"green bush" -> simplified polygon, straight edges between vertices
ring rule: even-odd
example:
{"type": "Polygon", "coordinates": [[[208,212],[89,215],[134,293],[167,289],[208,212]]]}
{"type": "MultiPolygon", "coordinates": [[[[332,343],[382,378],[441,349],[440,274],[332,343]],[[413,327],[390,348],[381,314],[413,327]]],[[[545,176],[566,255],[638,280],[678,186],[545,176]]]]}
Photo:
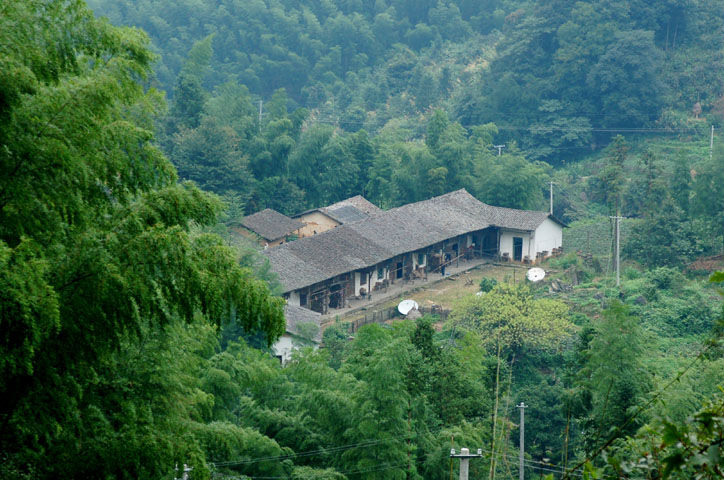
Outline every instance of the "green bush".
{"type": "Polygon", "coordinates": [[[482,292],[488,292],[492,290],[497,284],[497,280],[493,278],[483,277],[481,280],[479,285],[482,292]]]}

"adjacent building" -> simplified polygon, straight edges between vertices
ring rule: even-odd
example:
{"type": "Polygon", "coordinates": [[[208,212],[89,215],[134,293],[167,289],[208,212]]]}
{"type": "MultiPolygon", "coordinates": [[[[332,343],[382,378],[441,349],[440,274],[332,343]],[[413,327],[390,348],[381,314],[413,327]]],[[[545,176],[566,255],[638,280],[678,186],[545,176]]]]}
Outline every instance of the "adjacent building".
{"type": "Polygon", "coordinates": [[[341,225],[363,220],[370,216],[382,212],[382,210],[361,196],[358,195],[325,207],[308,210],[294,217],[297,221],[298,220],[305,224],[300,230],[300,237],[306,237],[315,235],[337,227],[341,225]]]}
{"type": "Polygon", "coordinates": [[[272,209],[266,209],[243,218],[241,222],[241,227],[234,228],[234,231],[249,239],[258,243],[265,247],[273,247],[284,243],[292,239],[296,239],[300,234],[300,230],[305,227],[304,223],[286,216],[272,209]]]}
{"type": "Polygon", "coordinates": [[[291,359],[293,351],[303,347],[312,347],[317,348],[322,339],[321,324],[321,314],[308,309],[293,305],[287,304],[284,309],[284,313],[286,321],[286,329],[285,334],[276,341],[272,346],[272,350],[281,363],[285,364],[291,359]]]}
{"type": "Polygon", "coordinates": [[[374,210],[352,221],[341,222],[325,231],[265,251],[273,269],[279,276],[289,305],[302,307],[324,314],[335,308],[344,308],[349,298],[359,298],[389,284],[440,271],[445,264],[461,257],[494,257],[503,260],[533,263],[561,249],[563,223],[547,212],[520,210],[490,206],[478,200],[462,189],[441,196],[386,211],[374,210]]]}

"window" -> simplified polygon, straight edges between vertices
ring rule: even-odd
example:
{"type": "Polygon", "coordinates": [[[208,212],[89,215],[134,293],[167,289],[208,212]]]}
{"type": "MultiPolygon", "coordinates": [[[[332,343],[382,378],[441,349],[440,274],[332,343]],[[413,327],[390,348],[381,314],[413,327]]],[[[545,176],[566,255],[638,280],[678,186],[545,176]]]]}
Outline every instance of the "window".
{"type": "Polygon", "coordinates": [[[423,253],[418,253],[417,260],[417,264],[420,265],[424,265],[425,263],[425,254],[423,253]]]}
{"type": "Polygon", "coordinates": [[[366,284],[367,282],[367,274],[365,273],[360,273],[360,278],[359,283],[361,286],[366,284]]]}
{"type": "Polygon", "coordinates": [[[384,268],[378,268],[377,273],[377,278],[378,280],[382,280],[384,277],[384,268]]]}
{"type": "Polygon", "coordinates": [[[307,294],[305,293],[300,293],[300,306],[305,306],[307,303],[307,294]]]}

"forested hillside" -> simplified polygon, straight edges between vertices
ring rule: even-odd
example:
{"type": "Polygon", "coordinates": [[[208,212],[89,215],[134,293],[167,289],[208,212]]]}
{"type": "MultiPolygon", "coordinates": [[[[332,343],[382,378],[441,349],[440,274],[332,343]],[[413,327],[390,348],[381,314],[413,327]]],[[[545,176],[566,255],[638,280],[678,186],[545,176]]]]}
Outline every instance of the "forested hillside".
{"type": "Polygon", "coordinates": [[[192,479],[437,479],[457,475],[450,448],[483,448],[483,458],[471,461],[471,478],[506,479],[518,477],[517,402],[527,403],[525,474],[569,478],[722,478],[724,435],[724,311],[722,307],[724,256],[724,3],[720,1],[326,0],[87,0],[19,0],[0,3],[0,470],[2,478],[170,479],[180,477],[185,464],[192,479]],[[244,216],[268,207],[290,215],[360,194],[385,210],[464,187],[479,200],[498,206],[545,210],[553,181],[555,215],[565,221],[564,255],[545,262],[546,283],[484,278],[477,293],[456,302],[446,322],[436,315],[353,330],[341,320],[324,329],[322,350],[301,350],[282,368],[268,347],[284,333],[283,299],[278,296],[278,281],[253,247],[226,233],[244,216]],[[612,216],[622,216],[620,286],[615,283],[612,216]]]}

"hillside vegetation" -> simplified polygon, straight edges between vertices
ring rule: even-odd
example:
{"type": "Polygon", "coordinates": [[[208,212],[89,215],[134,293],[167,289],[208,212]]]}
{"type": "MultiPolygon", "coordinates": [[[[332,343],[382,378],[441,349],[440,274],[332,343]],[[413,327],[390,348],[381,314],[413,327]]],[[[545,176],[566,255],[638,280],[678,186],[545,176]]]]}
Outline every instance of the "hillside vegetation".
{"type": "Polygon", "coordinates": [[[507,479],[518,475],[517,403],[527,403],[525,474],[569,478],[722,478],[724,326],[721,292],[724,243],[724,154],[719,133],[724,121],[724,2],[714,1],[321,0],[89,0],[21,0],[0,5],[0,477],[14,479],[79,478],[178,479],[185,464],[192,479],[440,479],[455,474],[450,448],[483,448],[483,458],[471,461],[472,478],[507,479]],[[460,295],[446,323],[434,316],[348,330],[342,322],[324,330],[324,349],[299,351],[285,368],[270,355],[269,346],[284,333],[283,300],[275,295],[279,284],[254,249],[225,235],[245,215],[268,207],[290,215],[360,194],[385,209],[462,188],[492,205],[545,210],[550,181],[554,182],[556,216],[566,221],[565,254],[544,264],[550,275],[540,284],[483,277],[478,294],[460,295]],[[623,214],[621,286],[613,281],[612,215],[623,214]]]}

